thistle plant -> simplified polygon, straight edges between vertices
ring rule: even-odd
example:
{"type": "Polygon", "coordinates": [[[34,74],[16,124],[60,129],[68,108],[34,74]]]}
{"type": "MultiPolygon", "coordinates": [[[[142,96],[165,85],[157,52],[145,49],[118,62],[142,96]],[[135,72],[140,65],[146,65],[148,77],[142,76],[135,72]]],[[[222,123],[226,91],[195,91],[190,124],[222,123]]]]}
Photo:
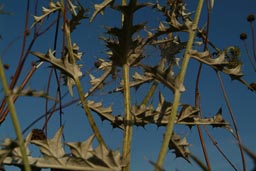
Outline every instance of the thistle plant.
{"type": "MultiPolygon", "coordinates": [[[[0,165],[12,165],[26,169],[39,170],[46,168],[65,170],[118,170],[127,171],[131,170],[131,164],[134,126],[143,128],[147,125],[163,126],[165,130],[158,155],[157,160],[149,160],[155,171],[166,170],[164,163],[168,151],[172,151],[176,157],[184,158],[184,162],[190,163],[194,161],[202,170],[211,170],[211,162],[208,157],[202,134],[203,129],[211,141],[215,141],[209,132],[207,127],[219,128],[230,133],[235,139],[240,150],[243,170],[246,170],[244,150],[237,127],[236,120],[226,93],[222,80],[221,75],[228,75],[232,80],[236,80],[244,86],[255,92],[252,84],[248,84],[243,78],[242,63],[240,59],[241,52],[239,47],[231,45],[223,49],[217,47],[208,37],[209,21],[207,21],[207,29],[201,27],[199,23],[204,0],[199,0],[195,12],[189,12],[185,2],[178,0],[169,0],[164,3],[133,0],[104,0],[100,3],[94,4],[94,9],[87,9],[82,1],[70,0],[50,1],[34,13],[33,18],[29,18],[30,4],[28,0],[27,5],[25,28],[22,44],[20,59],[13,78],[10,82],[6,92],[12,96],[12,103],[23,96],[39,97],[45,99],[45,112],[24,129],[25,139],[20,134],[21,130],[17,126],[17,139],[9,139],[3,143],[0,152],[0,165]],[[225,101],[230,112],[231,122],[222,115],[222,106],[214,111],[214,115],[204,117],[200,106],[198,85],[202,66],[206,66],[214,71],[219,79],[224,96],[225,101]],[[79,28],[83,28],[83,35],[87,34],[84,22],[93,25],[100,17],[104,17],[112,12],[119,16],[117,24],[104,25],[104,33],[97,37],[104,45],[104,54],[94,62],[94,71],[90,70],[86,62],[84,63],[85,54],[80,50],[85,45],[77,43],[74,34],[79,28]],[[93,134],[81,142],[63,142],[65,135],[65,125],[62,120],[63,111],[68,107],[77,105],[81,107],[93,134]],[[188,91],[186,84],[186,74],[191,60],[196,61],[200,65],[197,75],[195,97],[195,106],[181,98],[184,92],[188,91]],[[200,140],[204,155],[204,161],[190,151],[191,145],[186,136],[179,135],[175,125],[180,125],[191,129],[196,126],[200,136],[200,140]],[[122,133],[122,150],[112,150],[107,139],[98,123],[97,118],[104,120],[115,129],[119,129],[122,133]],[[41,66],[48,66],[42,70],[50,70],[46,87],[46,91],[31,89],[26,85],[41,66]],[[52,31],[54,32],[52,48],[41,50],[36,49],[33,44],[52,31]],[[30,56],[34,60],[31,69],[21,82],[17,81],[21,78],[22,71],[30,56]],[[50,129],[50,122],[55,112],[59,113],[59,127],[58,131],[50,129]],[[143,21],[138,20],[138,13],[149,10],[159,18],[143,18],[143,21]],[[40,149],[41,157],[37,157],[25,152],[29,152],[31,143],[40,149]],[[114,107],[108,104],[109,98],[123,108],[119,115],[114,107]],[[103,96],[101,102],[93,96],[99,92],[105,92],[107,97],[103,96]],[[151,48],[157,52],[152,59],[148,52],[151,48]],[[42,129],[35,131],[34,124],[42,123],[42,129]],[[141,94],[137,101],[133,90],[141,94]],[[55,132],[54,138],[49,138],[48,132],[55,132]],[[56,89],[52,88],[54,77],[56,89]],[[63,102],[64,98],[68,98],[68,102],[63,102]],[[97,141],[94,149],[94,137],[97,141]],[[30,41],[29,46],[25,48],[28,41],[30,41]],[[120,100],[114,100],[117,96],[120,100]],[[64,146],[68,146],[69,152],[64,146]],[[201,41],[196,43],[195,39],[201,41]]],[[[3,124],[9,112],[12,113],[13,107],[7,104],[10,100],[8,95],[2,97],[0,109],[0,123],[3,124]]],[[[234,170],[239,170],[216,143],[215,147],[234,170]]],[[[207,1],[208,15],[214,4],[207,1]]],[[[3,68],[1,65],[1,81],[5,84],[3,68]]],[[[244,33],[239,37],[244,41],[247,37],[244,33]]],[[[248,20],[251,24],[253,20],[251,16],[248,20]]],[[[35,9],[40,2],[36,0],[35,9]]],[[[249,58],[253,66],[253,60],[249,58]]],[[[15,121],[14,126],[19,122],[15,121]]]]}

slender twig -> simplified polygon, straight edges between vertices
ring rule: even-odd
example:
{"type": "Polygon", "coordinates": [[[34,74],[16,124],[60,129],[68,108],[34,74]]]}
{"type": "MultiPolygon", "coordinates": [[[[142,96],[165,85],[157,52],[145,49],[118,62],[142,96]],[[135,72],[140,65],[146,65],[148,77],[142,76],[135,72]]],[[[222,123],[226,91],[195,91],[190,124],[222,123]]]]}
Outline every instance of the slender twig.
{"type": "Polygon", "coordinates": [[[253,59],[250,54],[249,51],[248,46],[246,40],[243,40],[243,42],[246,52],[248,58],[255,72],[256,72],[256,64],[253,60],[253,59]]]}
{"type": "MultiPolygon", "coordinates": [[[[33,46],[37,39],[38,38],[48,31],[55,23],[57,21],[54,21],[47,27],[42,31],[41,32],[37,32],[40,30],[36,30],[36,27],[34,27],[34,36],[30,43],[24,56],[22,62],[22,64],[18,64],[17,68],[16,69],[15,73],[13,77],[19,77],[15,74],[20,74],[22,69],[22,67],[25,63],[26,60],[25,60],[29,54],[33,46]]],[[[39,66],[40,66],[44,63],[42,62],[40,62],[37,66],[33,66],[33,67],[26,76],[24,80],[23,79],[21,86],[18,88],[23,89],[30,79],[39,66]]],[[[6,98],[4,98],[0,106],[0,124],[4,121],[8,113],[9,109],[7,108],[5,108],[5,106],[7,102],[6,98]]],[[[9,87],[11,88],[9,89],[13,89],[16,84],[17,79],[12,79],[12,80],[9,87]]],[[[14,97],[14,102],[16,101],[18,97],[14,97]]]]}
{"type": "MultiPolygon", "coordinates": [[[[37,65],[33,65],[32,69],[29,72],[26,76],[21,85],[19,88],[21,91],[24,88],[32,76],[35,71],[44,63],[42,62],[41,62],[37,65]]],[[[4,109],[0,117],[0,123],[2,123],[5,119],[9,111],[9,108],[8,107],[4,108],[6,104],[7,100],[6,98],[5,98],[2,103],[4,105],[3,108],[4,109]]],[[[15,103],[19,96],[13,96],[13,102],[15,103]]]]}
{"type": "Polygon", "coordinates": [[[254,23],[252,22],[250,22],[250,25],[252,37],[252,48],[255,61],[256,63],[256,51],[255,40],[255,36],[254,32],[255,34],[254,29],[254,23]]]}
{"type": "MultiPolygon", "coordinates": [[[[162,168],[162,167],[166,153],[167,153],[169,143],[172,135],[175,119],[178,109],[181,93],[180,89],[176,87],[175,90],[173,104],[172,110],[169,118],[168,125],[167,125],[162,146],[159,153],[158,158],[155,169],[155,171],[159,171],[159,167],[162,168]]],[[[197,27],[201,12],[203,4],[203,0],[199,0],[198,3],[197,9],[195,15],[192,28],[189,32],[189,37],[186,48],[182,64],[180,72],[175,80],[178,85],[178,86],[182,86],[184,81],[184,79],[189,61],[189,56],[190,58],[189,52],[191,49],[194,39],[195,35],[195,31],[197,27]]]]}
{"type": "Polygon", "coordinates": [[[237,139],[238,142],[241,155],[243,167],[243,171],[246,171],[246,166],[244,154],[241,141],[238,129],[236,122],[236,120],[233,112],[229,101],[227,95],[223,82],[221,76],[219,72],[217,72],[217,76],[220,83],[221,87],[224,97],[226,103],[232,120],[234,127],[237,139]]]}
{"type": "Polygon", "coordinates": [[[28,156],[26,149],[23,139],[21,130],[18,118],[16,112],[14,104],[12,98],[13,97],[10,93],[10,91],[8,87],[7,81],[4,73],[4,69],[2,64],[2,60],[0,58],[0,78],[2,82],[2,84],[5,94],[7,98],[8,106],[9,108],[12,121],[16,134],[20,148],[20,149],[22,156],[23,164],[24,162],[25,171],[31,171],[30,165],[29,164],[27,154],[28,156]]]}
{"type": "MultiPolygon", "coordinates": [[[[54,68],[52,68],[50,72],[49,79],[48,78],[47,94],[50,90],[50,81],[52,77],[52,73],[54,70],[55,79],[56,77],[57,87],[56,96],[58,96],[60,103],[60,112],[59,110],[60,118],[60,125],[61,127],[62,119],[62,109],[61,107],[62,101],[60,87],[60,82],[58,77],[57,70],[54,68]]],[[[54,52],[56,51],[58,39],[59,28],[60,18],[60,13],[61,15],[60,11],[58,11],[57,22],[54,35],[54,43],[53,48],[54,52]]],[[[45,123],[43,127],[45,131],[46,137],[47,135],[47,130],[48,116],[46,115],[45,119],[45,123]]],[[[48,99],[46,99],[45,107],[45,111],[48,111],[48,99]]],[[[61,79],[61,76],[60,77],[61,79]]],[[[55,102],[56,104],[56,101],[55,102]]]]}
{"type": "MultiPolygon", "coordinates": [[[[210,171],[211,170],[211,166],[204,141],[202,132],[201,127],[200,125],[197,125],[197,129],[198,131],[201,144],[205,160],[207,165],[207,169],[210,171]]],[[[195,106],[196,108],[200,108],[200,99],[199,84],[201,72],[203,64],[201,62],[198,71],[196,82],[195,95],[195,106]]],[[[210,12],[211,8],[210,6],[210,2],[211,1],[207,0],[207,19],[206,32],[206,36],[203,40],[204,44],[204,50],[208,49],[208,40],[210,24],[210,12]]],[[[200,112],[202,118],[202,114],[200,110],[200,112]]]]}
{"type": "MultiPolygon", "coordinates": [[[[210,161],[207,153],[206,147],[204,141],[202,132],[201,127],[200,125],[197,125],[197,129],[198,131],[201,144],[204,155],[205,160],[207,165],[208,170],[210,171],[211,169],[210,161]]],[[[202,67],[202,63],[201,62],[198,70],[198,72],[196,82],[195,98],[195,107],[198,108],[199,108],[200,99],[199,86],[200,75],[202,67]]],[[[201,116],[199,117],[202,117],[202,115],[200,111],[201,116]]]]}
{"type": "Polygon", "coordinates": [[[206,125],[204,125],[204,128],[207,134],[207,135],[210,139],[213,144],[224,158],[231,166],[234,170],[238,171],[238,170],[228,157],[227,157],[223,151],[218,145],[218,144],[211,135],[209,131],[208,130],[206,125]]]}
{"type": "MultiPolygon", "coordinates": [[[[47,115],[49,116],[48,119],[49,120],[50,118],[54,113],[55,112],[60,110],[60,107],[56,107],[56,103],[54,103],[54,105],[45,113],[39,116],[28,125],[22,132],[24,134],[33,126],[47,115]]],[[[62,104],[61,108],[63,109],[72,105],[75,103],[78,103],[80,100],[80,98],[76,98],[78,99],[75,99],[66,103],[62,104]]],[[[62,97],[63,99],[63,96],[62,97]]]]}

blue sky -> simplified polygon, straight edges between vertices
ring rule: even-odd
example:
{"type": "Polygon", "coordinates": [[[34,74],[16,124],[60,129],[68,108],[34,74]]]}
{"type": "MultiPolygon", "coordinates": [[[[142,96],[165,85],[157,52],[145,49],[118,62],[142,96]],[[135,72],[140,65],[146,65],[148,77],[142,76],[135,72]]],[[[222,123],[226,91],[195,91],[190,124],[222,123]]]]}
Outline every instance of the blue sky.
{"type": "MultiPolygon", "coordinates": [[[[221,49],[234,45],[241,47],[242,53],[241,57],[243,64],[244,79],[250,83],[255,81],[255,74],[246,56],[243,45],[239,37],[240,33],[244,32],[248,33],[248,43],[251,49],[251,41],[249,24],[245,18],[250,14],[255,14],[256,1],[248,0],[241,1],[235,0],[228,0],[226,1],[215,1],[211,14],[210,34],[209,35],[210,40],[221,49]]],[[[3,38],[0,42],[0,53],[4,62],[10,64],[10,69],[6,71],[8,79],[13,73],[18,61],[21,49],[21,38],[24,27],[24,22],[26,5],[25,1],[2,0],[0,3],[5,5],[4,9],[13,13],[13,15],[0,15],[0,19],[1,23],[0,32],[3,38]],[[5,51],[6,48],[12,40],[16,41],[5,51]]],[[[222,74],[223,81],[237,122],[242,141],[247,146],[256,153],[256,143],[255,134],[256,130],[255,119],[255,94],[249,90],[237,81],[231,81],[229,76],[222,74]]],[[[85,54],[82,61],[84,64],[83,72],[89,70],[94,61],[99,57],[107,57],[104,53],[104,43],[97,37],[102,36],[103,26],[108,25],[118,26],[120,19],[118,14],[106,9],[104,16],[98,16],[92,24],[88,24],[87,20],[76,30],[73,36],[73,41],[77,43],[85,54]]],[[[164,131],[163,127],[158,128],[155,126],[146,126],[145,129],[134,127],[132,150],[132,159],[131,170],[152,170],[152,166],[148,163],[146,159],[156,161],[164,131]]],[[[223,117],[229,121],[231,121],[220,87],[216,73],[209,67],[204,65],[201,77],[200,89],[203,114],[206,116],[213,116],[221,106],[223,110],[223,117]]],[[[82,141],[91,135],[92,132],[88,125],[82,109],[79,106],[75,105],[64,110],[63,121],[66,141],[82,141]]],[[[44,113],[45,109],[45,101],[42,99],[34,99],[30,97],[22,97],[16,103],[16,109],[23,129],[36,118],[44,113]]],[[[242,170],[242,166],[238,148],[235,140],[227,131],[217,128],[207,127],[218,143],[225,151],[228,157],[232,160],[239,170],[242,170]]],[[[113,149],[122,149],[122,132],[117,129],[112,129],[107,121],[101,122],[98,116],[95,116],[99,127],[106,139],[107,144],[113,149]]],[[[194,93],[195,81],[198,63],[191,59],[185,83],[187,90],[182,96],[181,102],[185,102],[190,104],[194,104],[194,93]]],[[[201,148],[196,127],[193,127],[190,131],[187,127],[181,126],[174,127],[181,135],[186,136],[191,145],[190,150],[203,159],[201,148]]],[[[228,171],[232,169],[217,151],[204,133],[205,140],[213,170],[217,171],[221,169],[228,171]]],[[[168,151],[165,163],[165,170],[170,171],[177,169],[184,170],[199,170],[195,163],[187,164],[185,160],[179,158],[177,159],[168,151]]],[[[28,87],[46,90],[48,76],[49,72],[48,65],[44,64],[35,74],[29,82],[28,87]]],[[[117,113],[122,113],[122,105],[120,105],[120,95],[113,98],[109,98],[102,91],[91,97],[92,99],[105,102],[105,105],[112,105],[117,113]]],[[[55,33],[52,30],[37,41],[32,49],[43,53],[53,46],[52,37],[55,33]]],[[[0,126],[0,141],[7,137],[15,137],[12,125],[9,117],[7,117],[5,122],[0,126]]],[[[138,13],[138,21],[148,20],[148,22],[152,22],[154,15],[147,11],[144,13],[138,13]]],[[[59,117],[57,113],[49,123],[49,129],[53,130],[57,130],[59,126],[59,117]]],[[[31,67],[31,62],[36,60],[34,56],[30,56],[23,70],[24,74],[28,72],[31,67]]],[[[140,93],[146,93],[132,90],[132,96],[134,103],[141,98],[140,93]]],[[[205,25],[206,17],[206,8],[204,7],[199,26],[205,25]]],[[[195,12],[196,1],[188,1],[188,9],[195,12]]],[[[84,90],[89,89],[88,82],[88,77],[81,82],[85,85],[84,90]]],[[[252,163],[250,159],[246,157],[248,169],[252,169],[252,163]]],[[[33,7],[34,3],[31,1],[31,9],[30,24],[32,24],[33,7]]],[[[38,128],[42,127],[43,121],[39,121],[33,128],[38,128]]],[[[165,98],[171,101],[173,94],[165,94],[165,98]]],[[[93,1],[85,1],[86,6],[92,6],[93,1]]],[[[149,50],[149,54],[153,59],[155,54],[153,50],[149,50]]],[[[52,83],[52,90],[53,92],[57,89],[52,83]]],[[[51,137],[55,131],[51,131],[48,136],[51,137]]],[[[71,98],[65,98],[64,101],[68,102],[71,98]]],[[[118,81],[112,83],[118,85],[118,81]]],[[[45,1],[39,3],[46,4],[45,1]]],[[[62,92],[66,92],[65,87],[62,92]]],[[[98,3],[102,1],[94,1],[98,3]]],[[[3,96],[1,91],[0,95],[3,96]]]]}

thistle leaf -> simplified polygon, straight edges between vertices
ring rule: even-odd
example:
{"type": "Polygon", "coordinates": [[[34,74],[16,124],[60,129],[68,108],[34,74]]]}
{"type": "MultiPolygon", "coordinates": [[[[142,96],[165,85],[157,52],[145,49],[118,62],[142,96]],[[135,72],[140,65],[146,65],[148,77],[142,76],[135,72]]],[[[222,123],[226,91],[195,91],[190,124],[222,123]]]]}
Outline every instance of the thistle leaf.
{"type": "Polygon", "coordinates": [[[189,152],[188,146],[190,146],[190,144],[188,143],[186,138],[184,137],[185,138],[180,138],[180,136],[175,134],[174,132],[169,143],[169,149],[174,151],[172,152],[175,153],[175,154],[177,158],[180,157],[184,158],[184,159],[190,163],[189,156],[190,150],[189,152]]]}
{"type": "MultiPolygon", "coordinates": [[[[67,57],[59,59],[54,56],[54,52],[50,50],[45,54],[43,54],[39,52],[32,52],[30,53],[39,58],[43,61],[46,61],[52,64],[55,68],[59,69],[66,74],[66,80],[65,80],[68,87],[69,92],[72,97],[73,95],[72,86],[75,84],[73,79],[77,79],[82,76],[82,71],[81,73],[80,68],[81,66],[75,63],[72,64],[69,62],[67,57]]],[[[77,59],[81,58],[80,54],[76,51],[75,50],[74,54],[77,54],[76,59],[77,59]]],[[[73,51],[75,47],[76,49],[76,44],[73,45],[73,51]]]]}
{"type": "Polygon", "coordinates": [[[114,4],[115,0],[104,0],[102,3],[98,4],[96,4],[94,5],[95,11],[92,16],[90,20],[90,22],[92,22],[98,13],[102,13],[107,6],[110,5],[114,4]]]}
{"type": "Polygon", "coordinates": [[[46,157],[52,157],[56,159],[63,157],[65,154],[63,147],[63,144],[61,139],[62,137],[63,127],[60,127],[52,139],[38,140],[31,140],[31,143],[37,145],[40,149],[41,153],[46,157]]]}
{"type": "MultiPolygon", "coordinates": [[[[87,16],[88,10],[83,7],[82,4],[81,4],[77,1],[79,6],[78,7],[74,7],[72,8],[74,12],[72,13],[72,17],[70,21],[69,22],[70,32],[74,32],[72,31],[77,28],[75,27],[79,25],[80,23],[81,25],[81,20],[86,19],[88,19],[88,14],[87,16]],[[77,14],[75,8],[78,8],[78,12],[77,14]]],[[[67,1],[70,3],[71,3],[71,1],[67,1]]]]}
{"type": "Polygon", "coordinates": [[[94,137],[94,135],[93,135],[88,138],[88,139],[83,142],[70,142],[66,143],[69,147],[71,151],[71,153],[74,157],[79,158],[86,160],[91,157],[92,157],[92,154],[90,154],[90,151],[92,151],[92,144],[94,137]]]}
{"type": "Polygon", "coordinates": [[[197,60],[212,67],[214,69],[220,71],[229,75],[233,79],[237,79],[239,80],[243,75],[243,73],[241,71],[241,64],[238,63],[236,66],[233,66],[230,62],[226,57],[226,52],[224,51],[219,53],[217,57],[213,58],[210,56],[208,51],[200,52],[199,52],[196,50],[192,50],[190,51],[191,57],[192,57],[197,60]]]}
{"type": "Polygon", "coordinates": [[[34,20],[34,22],[31,27],[32,29],[34,26],[34,25],[40,22],[45,18],[49,16],[51,14],[61,9],[62,8],[63,8],[62,4],[57,1],[56,3],[52,2],[49,3],[49,8],[43,7],[42,8],[43,15],[39,16],[33,16],[34,20]]]}

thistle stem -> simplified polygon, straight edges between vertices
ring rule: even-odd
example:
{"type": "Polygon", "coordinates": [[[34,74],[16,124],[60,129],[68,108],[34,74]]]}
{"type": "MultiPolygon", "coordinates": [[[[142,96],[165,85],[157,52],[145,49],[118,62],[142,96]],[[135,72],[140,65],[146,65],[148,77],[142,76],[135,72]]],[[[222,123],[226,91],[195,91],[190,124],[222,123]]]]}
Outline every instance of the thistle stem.
{"type": "MultiPolygon", "coordinates": [[[[155,171],[159,171],[161,167],[162,168],[164,160],[165,157],[167,152],[169,143],[172,135],[174,124],[174,123],[178,108],[181,95],[181,91],[176,87],[174,92],[174,96],[173,105],[168,124],[166,128],[166,129],[163,142],[159,153],[157,162],[155,167],[155,171]]],[[[183,85],[184,79],[186,72],[189,60],[190,54],[189,56],[189,51],[191,50],[193,42],[195,35],[195,31],[197,27],[201,12],[203,4],[203,0],[199,0],[192,28],[189,32],[189,40],[188,40],[184,56],[181,68],[181,70],[177,77],[175,81],[180,85],[183,85]]]]}
{"type": "Polygon", "coordinates": [[[16,112],[15,107],[13,101],[13,96],[12,96],[8,87],[7,81],[5,76],[4,71],[3,65],[1,59],[0,60],[0,80],[2,81],[2,85],[4,90],[5,96],[6,94],[8,104],[11,117],[12,121],[16,134],[20,148],[21,154],[22,154],[22,158],[24,165],[25,171],[31,171],[31,170],[28,159],[25,146],[23,140],[22,133],[19,122],[16,112]]]}

